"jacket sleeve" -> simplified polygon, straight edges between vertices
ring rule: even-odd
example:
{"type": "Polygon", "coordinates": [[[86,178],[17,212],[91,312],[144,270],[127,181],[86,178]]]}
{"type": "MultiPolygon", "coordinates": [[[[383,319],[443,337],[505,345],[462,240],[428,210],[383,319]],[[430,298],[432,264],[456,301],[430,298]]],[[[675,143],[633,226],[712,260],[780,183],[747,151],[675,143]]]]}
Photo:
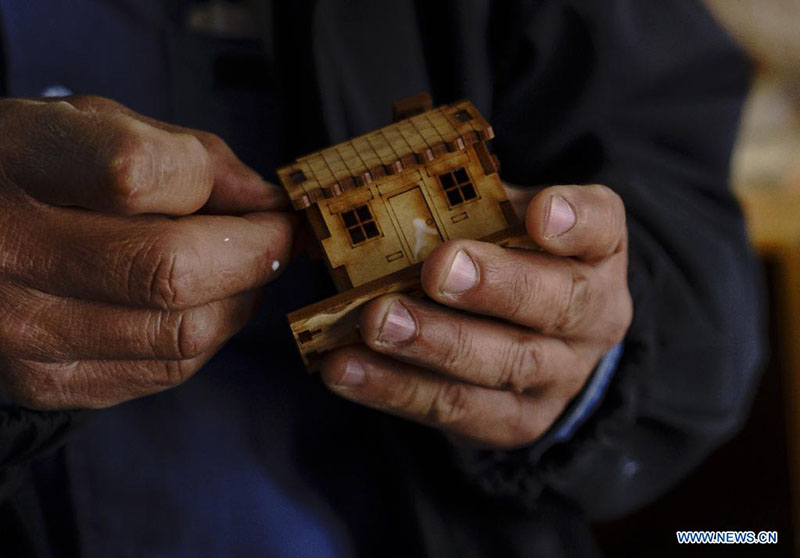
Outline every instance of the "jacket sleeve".
{"type": "Polygon", "coordinates": [[[495,28],[504,30],[494,41],[496,91],[492,119],[497,132],[496,146],[505,180],[521,185],[601,182],[615,189],[626,204],[630,241],[629,285],[634,299],[635,318],[624,343],[624,353],[602,403],[573,436],[538,456],[529,448],[511,452],[463,452],[460,460],[472,479],[493,495],[502,494],[533,507],[543,490],[554,491],[596,517],[614,517],[644,505],[671,487],[740,426],[746,415],[758,373],[761,348],[760,282],[738,205],[728,186],[730,156],[749,79],[747,64],[737,49],[698,1],[647,2],[569,0],[519,3],[496,14],[495,28]]]}
{"type": "Polygon", "coordinates": [[[44,412],[25,409],[3,402],[0,395],[0,509],[6,499],[11,496],[26,472],[29,464],[38,457],[60,446],[65,440],[74,423],[80,421],[85,412],[73,411],[52,411],[44,412]]]}

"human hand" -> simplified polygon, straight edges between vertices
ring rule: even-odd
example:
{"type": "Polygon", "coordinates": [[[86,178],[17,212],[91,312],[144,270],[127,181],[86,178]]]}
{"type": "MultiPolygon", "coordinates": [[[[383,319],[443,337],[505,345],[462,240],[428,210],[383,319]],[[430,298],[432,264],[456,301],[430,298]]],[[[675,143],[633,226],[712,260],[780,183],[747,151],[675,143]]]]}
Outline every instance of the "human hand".
{"type": "Polygon", "coordinates": [[[239,161],[223,141],[211,134],[168,125],[140,116],[112,101],[95,97],[71,97],[62,101],[0,100],[0,309],[0,385],[11,400],[23,406],[40,409],[103,407],[173,387],[190,377],[247,321],[255,306],[258,287],[274,278],[288,256],[294,223],[292,216],[276,211],[287,203],[281,192],[239,161]]]}
{"type": "Polygon", "coordinates": [[[422,271],[423,290],[437,304],[400,295],[386,295],[367,304],[361,316],[361,334],[367,346],[351,346],[337,351],[323,362],[322,376],[331,389],[347,399],[441,429],[454,438],[480,447],[513,448],[531,444],[551,426],[584,385],[603,354],[623,339],[632,319],[632,303],[627,284],[627,233],[624,204],[613,191],[603,186],[554,186],[539,191],[526,207],[526,229],[543,252],[511,250],[473,240],[456,240],[441,245],[426,259],[422,271]]]}

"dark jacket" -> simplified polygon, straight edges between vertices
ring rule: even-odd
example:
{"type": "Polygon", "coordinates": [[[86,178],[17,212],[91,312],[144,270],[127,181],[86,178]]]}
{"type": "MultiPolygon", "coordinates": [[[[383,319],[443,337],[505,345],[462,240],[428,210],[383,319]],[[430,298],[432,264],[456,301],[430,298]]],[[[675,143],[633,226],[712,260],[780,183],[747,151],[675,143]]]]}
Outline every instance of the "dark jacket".
{"type": "MultiPolygon", "coordinates": [[[[495,556],[590,556],[595,552],[585,519],[614,517],[634,510],[670,488],[741,424],[749,404],[760,354],[758,282],[740,211],[728,187],[729,160],[749,75],[741,54],[697,0],[650,2],[564,0],[415,2],[333,1],[276,3],[266,56],[257,60],[237,41],[216,41],[180,32],[178,3],[124,0],[22,3],[0,0],[5,32],[6,95],[33,96],[56,82],[78,92],[109,96],[152,116],[219,132],[246,161],[265,173],[303,153],[388,123],[392,101],[426,89],[438,104],[469,97],[493,123],[503,179],[521,185],[598,182],[614,187],[626,203],[630,237],[630,285],[636,307],[623,358],[602,405],[571,439],[537,456],[527,449],[510,452],[455,452],[434,432],[343,403],[295,370],[285,376],[285,383],[307,400],[317,420],[302,423],[321,440],[302,462],[320,460],[331,467],[311,473],[352,531],[354,551],[362,555],[495,556]],[[364,426],[356,440],[343,444],[339,424],[364,426]],[[201,82],[190,71],[213,53],[216,58],[201,82]],[[367,480],[346,475],[348,461],[362,461],[367,480]]],[[[0,416],[0,461],[3,485],[0,536],[42,556],[66,547],[47,540],[76,541],[53,526],[42,500],[55,497],[68,510],[76,495],[51,496],[43,473],[30,474],[30,463],[65,440],[79,448],[82,428],[97,436],[103,426],[79,427],[76,442],[66,436],[76,422],[129,425],[192,389],[192,383],[169,394],[90,416],[64,413],[37,413],[6,406],[0,416]]],[[[289,283],[269,287],[276,302],[215,361],[218,367],[236,351],[251,351],[253,338],[290,369],[297,367],[281,314],[319,297],[328,287],[315,263],[299,263],[289,283]]],[[[48,467],[70,474],[70,459],[48,467]]],[[[229,389],[218,375],[214,389],[229,389]]]]}

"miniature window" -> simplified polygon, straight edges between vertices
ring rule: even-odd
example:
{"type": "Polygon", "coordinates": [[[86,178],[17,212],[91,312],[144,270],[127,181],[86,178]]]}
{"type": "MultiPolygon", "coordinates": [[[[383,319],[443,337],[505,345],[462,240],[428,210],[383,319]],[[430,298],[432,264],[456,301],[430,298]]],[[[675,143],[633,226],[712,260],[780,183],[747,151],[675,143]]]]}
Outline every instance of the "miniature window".
{"type": "Polygon", "coordinates": [[[445,193],[450,207],[454,207],[478,197],[475,189],[465,169],[461,167],[450,172],[439,175],[439,181],[445,193]]]}
{"type": "Polygon", "coordinates": [[[341,213],[342,220],[350,238],[352,245],[354,246],[381,235],[370,209],[368,205],[363,205],[341,213]]]}
{"type": "Polygon", "coordinates": [[[463,109],[455,113],[455,115],[456,119],[460,122],[466,122],[472,120],[472,116],[467,110],[463,109]]]}

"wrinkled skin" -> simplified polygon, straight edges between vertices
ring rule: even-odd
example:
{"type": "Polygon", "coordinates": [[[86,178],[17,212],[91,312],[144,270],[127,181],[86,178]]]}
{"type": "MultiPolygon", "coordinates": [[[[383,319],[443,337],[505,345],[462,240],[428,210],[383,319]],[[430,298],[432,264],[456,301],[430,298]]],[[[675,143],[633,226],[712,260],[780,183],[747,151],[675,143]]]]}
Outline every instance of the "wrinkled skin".
{"type": "MultiPolygon", "coordinates": [[[[0,387],[13,402],[35,409],[100,408],[167,389],[192,377],[253,314],[259,288],[277,276],[289,259],[295,223],[282,193],[240,162],[222,140],[209,133],[181,128],[143,117],[112,101],[96,97],[71,97],[59,100],[0,99],[0,269],[0,387]]],[[[394,294],[374,300],[362,311],[361,329],[366,345],[338,350],[323,363],[322,377],[335,393],[360,403],[438,428],[459,441],[483,447],[509,448],[527,445],[548,429],[586,382],[603,353],[623,339],[634,311],[627,285],[627,235],[623,202],[605,186],[555,186],[532,192],[508,190],[540,252],[514,251],[468,239],[448,242],[435,249],[423,266],[422,283],[429,302],[394,294]]]]}
{"type": "Polygon", "coordinates": [[[367,347],[349,347],[332,354],[323,364],[323,378],[334,391],[350,400],[438,428],[462,444],[488,448],[514,448],[532,443],[550,427],[585,384],[602,355],[623,339],[632,319],[632,302],[627,283],[627,230],[622,199],[606,186],[553,186],[529,195],[509,188],[509,197],[524,215],[528,234],[543,249],[542,253],[507,249],[478,241],[460,240],[443,243],[424,262],[421,282],[430,302],[399,295],[386,295],[369,303],[361,315],[361,330],[367,347]]]}
{"type": "Polygon", "coordinates": [[[255,306],[258,288],[275,277],[289,257],[294,218],[281,210],[286,202],[281,192],[239,161],[223,141],[211,134],[180,128],[144,118],[105,98],[72,97],[57,101],[0,99],[0,262],[0,385],[8,398],[23,406],[39,409],[97,408],[167,389],[188,379],[248,320],[255,306]]]}

